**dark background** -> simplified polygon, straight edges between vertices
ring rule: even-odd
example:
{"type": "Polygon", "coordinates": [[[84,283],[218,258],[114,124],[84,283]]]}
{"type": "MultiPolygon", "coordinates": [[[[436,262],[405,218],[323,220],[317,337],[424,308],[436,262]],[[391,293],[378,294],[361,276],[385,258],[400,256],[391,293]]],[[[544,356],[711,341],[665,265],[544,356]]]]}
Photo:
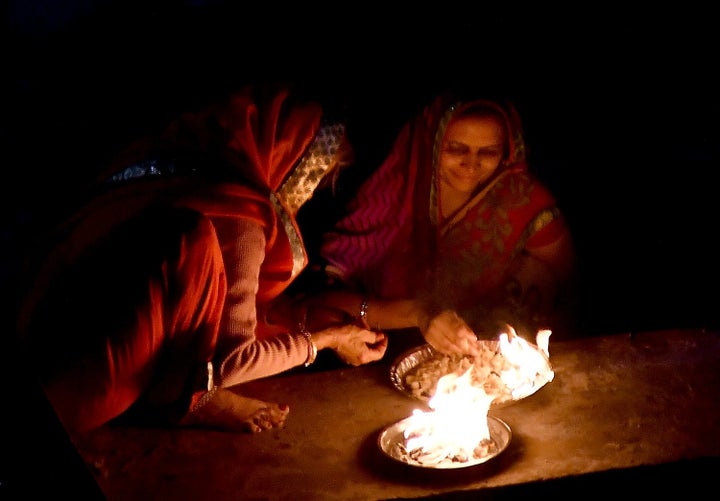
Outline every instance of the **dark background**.
{"type": "Polygon", "coordinates": [[[313,199],[301,214],[311,248],[327,203],[335,208],[382,158],[403,121],[445,87],[475,89],[478,95],[503,95],[514,99],[524,119],[532,166],[553,189],[573,226],[582,272],[579,312],[583,330],[592,333],[665,327],[717,325],[716,204],[715,173],[719,158],[717,75],[718,30],[711,11],[689,6],[645,9],[624,7],[506,8],[490,4],[425,6],[340,2],[326,5],[250,6],[224,0],[168,1],[157,2],[98,0],[11,0],[8,4],[6,75],[10,87],[3,106],[4,176],[2,202],[4,262],[11,262],[25,252],[23,246],[40,221],[72,198],[74,190],[130,140],[159,129],[180,112],[196,108],[246,82],[291,81],[330,104],[346,106],[358,158],[332,203],[321,195],[313,199]]]}

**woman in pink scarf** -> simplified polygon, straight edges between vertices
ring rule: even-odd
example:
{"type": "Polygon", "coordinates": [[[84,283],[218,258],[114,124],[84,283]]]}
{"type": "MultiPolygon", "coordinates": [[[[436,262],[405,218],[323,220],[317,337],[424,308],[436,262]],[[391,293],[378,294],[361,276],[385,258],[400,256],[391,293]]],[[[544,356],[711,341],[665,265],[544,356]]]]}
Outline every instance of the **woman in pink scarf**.
{"type": "Polygon", "coordinates": [[[563,324],[557,316],[560,300],[573,278],[574,251],[569,228],[551,192],[529,171],[520,119],[512,104],[486,100],[461,102],[446,94],[437,98],[403,127],[385,161],[360,187],[348,206],[348,214],[324,235],[320,251],[326,276],[337,286],[314,297],[312,303],[338,309],[380,330],[419,328],[428,343],[444,353],[471,352],[477,337],[496,337],[499,328],[510,324],[518,333],[534,339],[535,329],[546,328],[562,332],[563,324]]]}
{"type": "Polygon", "coordinates": [[[328,122],[319,103],[298,99],[286,89],[246,87],[219,105],[186,115],[172,124],[159,139],[138,144],[107,172],[97,190],[55,233],[27,293],[18,324],[29,370],[23,377],[37,377],[66,430],[72,435],[85,433],[118,418],[254,432],[284,425],[288,406],[244,397],[229,387],[312,363],[319,349],[333,349],[345,363],[357,365],[382,359],[387,341],[383,335],[352,325],[341,325],[311,332],[301,318],[283,318],[273,325],[266,314],[270,305],[307,265],[306,250],[295,219],[298,210],[333,170],[351,158],[343,123],[328,122]]]}

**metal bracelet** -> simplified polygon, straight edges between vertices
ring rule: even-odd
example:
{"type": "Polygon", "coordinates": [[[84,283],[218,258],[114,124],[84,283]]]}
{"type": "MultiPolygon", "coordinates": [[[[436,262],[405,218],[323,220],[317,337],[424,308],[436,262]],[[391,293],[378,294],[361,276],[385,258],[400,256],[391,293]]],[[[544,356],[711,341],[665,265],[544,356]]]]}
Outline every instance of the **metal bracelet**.
{"type": "Polygon", "coordinates": [[[316,359],[318,351],[316,345],[313,340],[310,332],[306,328],[304,323],[299,323],[299,333],[303,335],[306,339],[308,344],[308,354],[305,362],[304,363],[304,367],[309,367],[316,359]]]}
{"type": "Polygon", "coordinates": [[[369,303],[368,297],[364,297],[362,301],[360,308],[359,314],[359,318],[363,325],[367,327],[369,326],[368,322],[367,321],[367,314],[369,303]]]}

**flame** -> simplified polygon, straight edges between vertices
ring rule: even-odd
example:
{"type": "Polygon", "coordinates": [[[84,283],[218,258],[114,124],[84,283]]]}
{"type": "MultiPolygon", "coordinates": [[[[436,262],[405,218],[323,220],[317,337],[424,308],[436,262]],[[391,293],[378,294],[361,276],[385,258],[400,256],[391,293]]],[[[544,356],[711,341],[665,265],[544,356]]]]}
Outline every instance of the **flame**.
{"type": "Polygon", "coordinates": [[[433,463],[449,458],[472,458],[476,448],[481,442],[491,440],[487,423],[487,415],[492,399],[483,389],[471,385],[471,368],[461,375],[451,374],[445,375],[439,380],[436,395],[428,402],[433,411],[427,412],[415,409],[412,418],[405,430],[406,448],[409,452],[422,451],[421,458],[423,463],[433,463]]]}
{"type": "Polygon", "coordinates": [[[500,377],[504,384],[511,389],[514,399],[519,395],[527,395],[536,384],[539,374],[548,382],[554,378],[554,373],[549,364],[549,338],[551,334],[551,330],[539,330],[536,336],[537,349],[531,345],[516,333],[512,327],[508,326],[509,333],[500,333],[499,338],[500,351],[511,367],[502,371],[500,377]]]}
{"type": "MultiPolygon", "coordinates": [[[[488,412],[494,397],[488,394],[485,389],[473,384],[472,377],[474,366],[470,366],[463,374],[452,373],[445,375],[438,380],[436,391],[428,404],[432,411],[415,409],[404,430],[405,451],[409,458],[423,464],[439,464],[445,461],[468,461],[486,454],[493,442],[488,427],[488,412]]],[[[511,389],[514,395],[527,395],[528,385],[535,385],[540,376],[545,382],[553,380],[554,374],[549,363],[549,344],[550,330],[539,330],[536,337],[537,349],[518,335],[512,327],[508,325],[508,332],[499,334],[499,350],[508,361],[510,368],[503,370],[499,377],[511,389]]]]}

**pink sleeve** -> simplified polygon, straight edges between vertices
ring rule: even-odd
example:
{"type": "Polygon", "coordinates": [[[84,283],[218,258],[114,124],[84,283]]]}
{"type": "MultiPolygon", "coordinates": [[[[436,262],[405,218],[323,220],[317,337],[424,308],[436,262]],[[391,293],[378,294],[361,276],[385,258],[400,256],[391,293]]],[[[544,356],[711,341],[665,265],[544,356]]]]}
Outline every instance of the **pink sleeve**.
{"type": "Polygon", "coordinates": [[[338,279],[346,283],[351,283],[361,277],[365,270],[373,267],[386,256],[388,249],[403,226],[407,224],[412,212],[410,203],[416,186],[416,173],[405,165],[409,162],[408,144],[410,140],[411,129],[407,124],[396,140],[392,150],[381,166],[362,184],[348,206],[348,214],[336,223],[333,229],[323,234],[320,255],[327,263],[327,271],[338,279]]]}
{"type": "Polygon", "coordinates": [[[305,362],[308,352],[307,341],[301,334],[283,333],[269,338],[257,339],[256,334],[257,323],[256,296],[258,289],[260,270],[264,260],[266,242],[262,228],[250,219],[212,218],[221,244],[227,279],[228,290],[221,322],[215,361],[219,369],[219,377],[216,383],[225,387],[281,373],[305,362]]]}

